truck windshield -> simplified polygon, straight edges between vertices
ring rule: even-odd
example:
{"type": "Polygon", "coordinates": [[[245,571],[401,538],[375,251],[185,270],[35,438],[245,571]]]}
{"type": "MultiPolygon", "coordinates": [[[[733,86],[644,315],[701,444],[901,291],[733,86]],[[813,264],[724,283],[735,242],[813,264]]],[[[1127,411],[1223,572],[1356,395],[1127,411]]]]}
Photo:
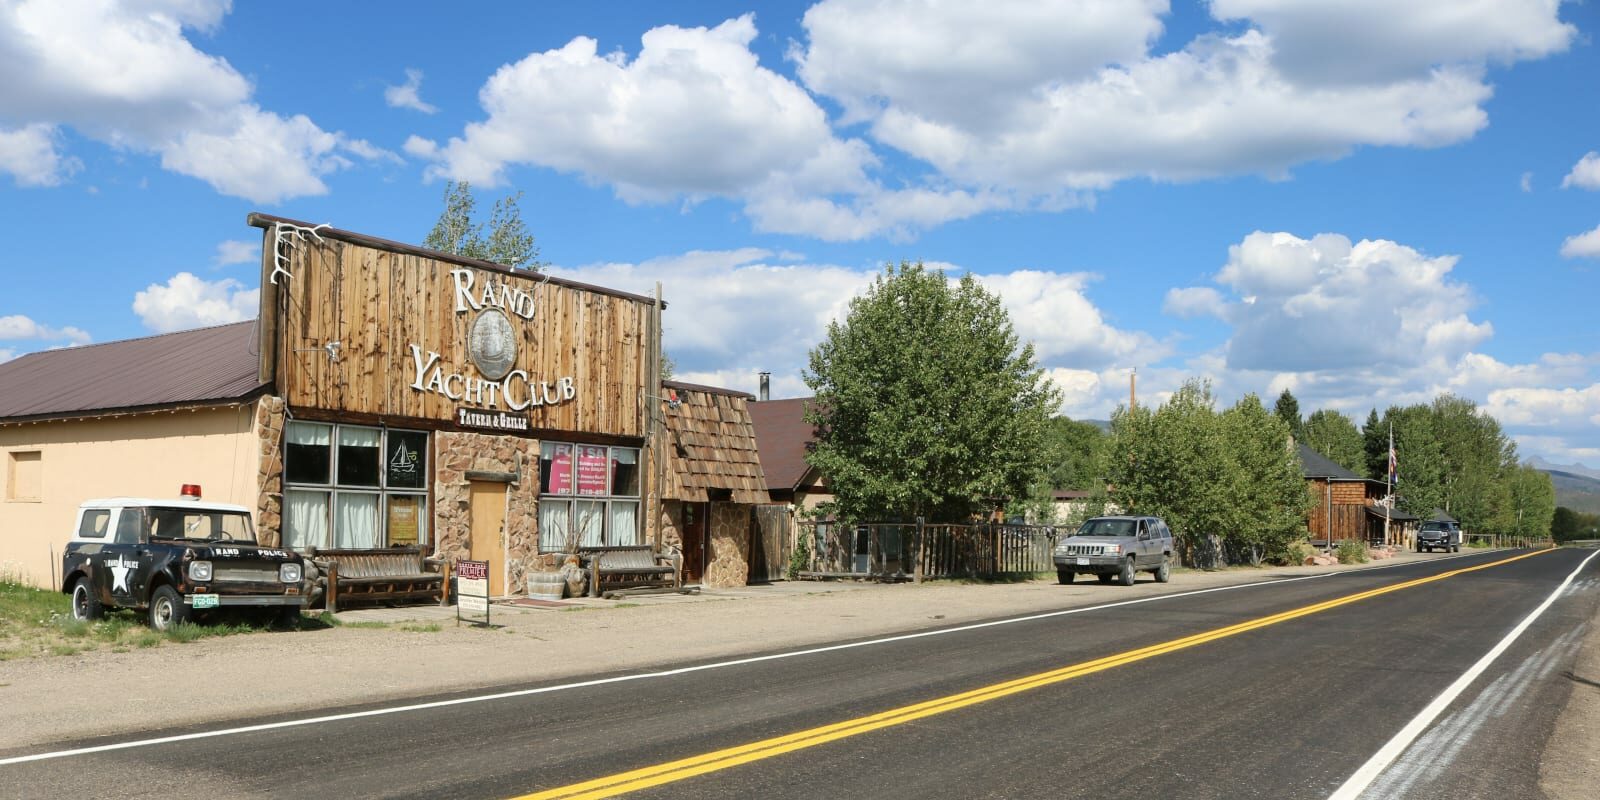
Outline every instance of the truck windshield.
{"type": "Polygon", "coordinates": [[[1135,523],[1131,520],[1103,519],[1091,519],[1083,524],[1077,532],[1076,536],[1107,536],[1120,537],[1133,536],[1135,532],[1135,523]]]}
{"type": "Polygon", "coordinates": [[[149,508],[146,512],[146,528],[152,538],[185,539],[200,539],[218,541],[255,542],[250,517],[245,513],[183,508],[149,508]]]}

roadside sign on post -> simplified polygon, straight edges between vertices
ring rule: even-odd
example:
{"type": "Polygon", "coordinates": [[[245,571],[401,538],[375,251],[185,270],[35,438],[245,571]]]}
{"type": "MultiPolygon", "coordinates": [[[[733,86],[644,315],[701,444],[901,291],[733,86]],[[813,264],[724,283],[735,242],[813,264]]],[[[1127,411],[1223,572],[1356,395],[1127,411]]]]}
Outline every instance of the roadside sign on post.
{"type": "Polygon", "coordinates": [[[457,619],[459,624],[463,618],[463,613],[482,616],[481,621],[474,616],[465,618],[472,624],[486,626],[490,624],[489,598],[489,574],[490,562],[484,561],[461,560],[456,562],[457,619]]]}

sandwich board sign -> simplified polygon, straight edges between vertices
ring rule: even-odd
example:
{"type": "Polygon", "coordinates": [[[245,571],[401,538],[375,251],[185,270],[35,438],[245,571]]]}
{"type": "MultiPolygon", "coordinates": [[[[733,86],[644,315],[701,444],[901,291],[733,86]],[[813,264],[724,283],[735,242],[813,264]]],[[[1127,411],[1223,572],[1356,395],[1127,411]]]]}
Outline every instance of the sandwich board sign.
{"type": "Polygon", "coordinates": [[[458,624],[465,618],[474,625],[489,625],[489,574],[490,562],[486,561],[458,560],[456,564],[457,616],[458,624]],[[475,618],[481,614],[482,620],[475,618]]]}

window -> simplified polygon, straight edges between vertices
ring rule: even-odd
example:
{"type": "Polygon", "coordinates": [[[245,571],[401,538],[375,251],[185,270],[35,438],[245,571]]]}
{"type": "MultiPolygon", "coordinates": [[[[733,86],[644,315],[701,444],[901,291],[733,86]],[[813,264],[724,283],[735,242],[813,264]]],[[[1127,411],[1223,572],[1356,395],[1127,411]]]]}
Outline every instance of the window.
{"type": "Polygon", "coordinates": [[[42,500],[42,451],[14,451],[8,454],[7,465],[7,489],[6,500],[36,502],[42,500]]]}
{"type": "Polygon", "coordinates": [[[90,509],[83,512],[78,531],[79,538],[105,538],[109,527],[110,513],[109,509],[90,509]]]}
{"type": "Polygon", "coordinates": [[[285,440],[283,546],[301,551],[312,547],[367,549],[389,546],[427,545],[428,433],[420,431],[406,431],[362,426],[294,421],[287,426],[285,440]]]}
{"type": "Polygon", "coordinates": [[[539,548],[541,552],[569,552],[578,547],[609,547],[635,545],[640,542],[640,492],[639,449],[555,442],[542,442],[540,458],[539,548]]]}

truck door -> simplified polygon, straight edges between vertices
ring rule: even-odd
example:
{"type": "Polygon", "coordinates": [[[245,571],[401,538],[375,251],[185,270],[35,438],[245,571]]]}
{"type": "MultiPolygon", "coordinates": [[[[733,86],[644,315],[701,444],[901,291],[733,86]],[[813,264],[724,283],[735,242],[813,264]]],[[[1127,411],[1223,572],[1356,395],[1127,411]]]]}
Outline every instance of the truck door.
{"type": "Polygon", "coordinates": [[[97,568],[97,580],[108,589],[116,606],[135,607],[144,604],[144,585],[147,580],[149,565],[145,553],[142,508],[121,508],[118,513],[112,540],[103,548],[103,556],[97,568]]]}
{"type": "Polygon", "coordinates": [[[1152,553],[1155,542],[1153,529],[1147,520],[1140,519],[1137,524],[1137,530],[1135,544],[1136,566],[1143,567],[1152,563],[1152,553]]]}

